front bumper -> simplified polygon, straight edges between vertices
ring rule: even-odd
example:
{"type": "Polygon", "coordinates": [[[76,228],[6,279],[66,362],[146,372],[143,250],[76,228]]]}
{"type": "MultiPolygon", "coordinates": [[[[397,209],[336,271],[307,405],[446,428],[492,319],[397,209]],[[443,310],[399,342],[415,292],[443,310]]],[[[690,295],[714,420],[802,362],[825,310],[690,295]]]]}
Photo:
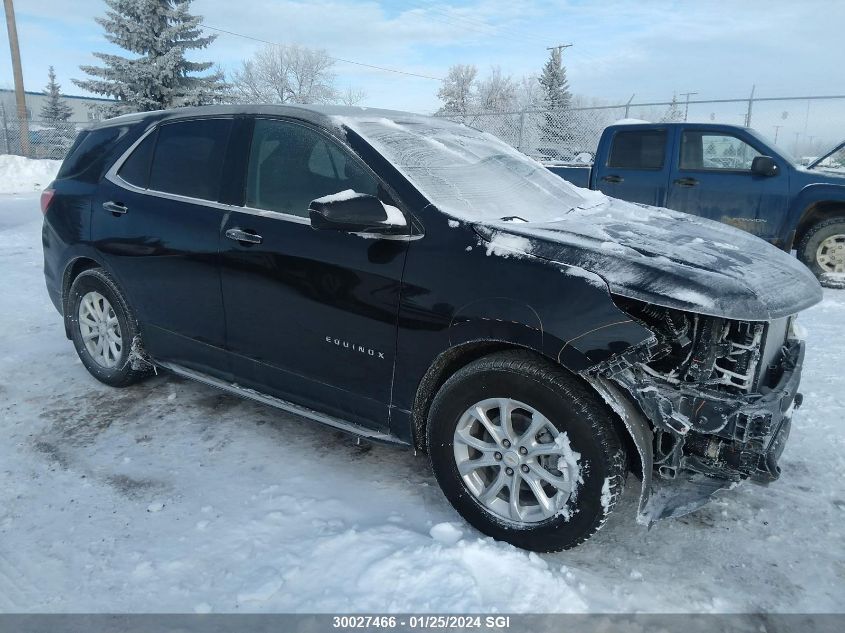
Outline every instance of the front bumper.
{"type": "Polygon", "coordinates": [[[729,488],[746,479],[763,485],[775,480],[781,475],[778,463],[789,435],[793,410],[801,405],[802,397],[798,392],[806,344],[796,339],[788,339],[769,373],[769,385],[760,387],[757,393],[736,395],[714,390],[702,390],[694,385],[666,383],[638,369],[636,363],[623,368],[618,363],[611,372],[589,380],[612,406],[623,399],[620,387],[639,405],[639,412],[617,410],[629,428],[638,427],[643,438],[634,437],[644,467],[643,488],[640,503],[640,521],[649,524],[660,519],[687,514],[707,503],[715,492],[729,488]]]}
{"type": "MultiPolygon", "coordinates": [[[[746,396],[732,408],[722,410],[725,423],[721,428],[709,432],[693,431],[687,436],[683,465],[688,469],[710,475],[727,477],[736,480],[747,477],[758,483],[768,483],[777,479],[781,473],[778,463],[789,435],[793,410],[801,405],[802,397],[798,390],[800,382],[805,351],[805,343],[794,339],[787,342],[779,367],[780,377],[774,387],[761,389],[764,393],[746,396]]],[[[700,409],[706,411],[713,410],[716,414],[722,403],[713,403],[705,400],[700,409]]]]}

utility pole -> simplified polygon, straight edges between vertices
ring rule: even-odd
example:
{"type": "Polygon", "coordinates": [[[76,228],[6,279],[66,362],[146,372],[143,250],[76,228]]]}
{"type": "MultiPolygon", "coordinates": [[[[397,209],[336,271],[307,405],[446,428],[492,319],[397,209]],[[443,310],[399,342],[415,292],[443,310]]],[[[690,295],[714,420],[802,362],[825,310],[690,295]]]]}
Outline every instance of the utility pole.
{"type": "Polygon", "coordinates": [[[775,132],[774,139],[774,143],[777,144],[779,129],[783,127],[783,125],[774,125],[775,132]]]}
{"type": "Polygon", "coordinates": [[[688,92],[686,93],[679,93],[681,97],[685,97],[685,110],[684,121],[687,122],[688,112],[688,108],[690,100],[690,95],[697,95],[697,92],[688,92]]]}
{"type": "Polygon", "coordinates": [[[550,47],[546,47],[546,50],[558,50],[561,54],[562,56],[562,51],[568,48],[573,46],[573,44],[562,44],[564,45],[559,45],[550,47]]]}
{"type": "Polygon", "coordinates": [[[19,46],[14,11],[13,0],[4,0],[5,11],[10,48],[11,52],[16,100],[19,124],[21,152],[26,156],[30,155],[29,131],[28,124],[19,46]]]}
{"type": "Polygon", "coordinates": [[[746,115],[745,120],[745,127],[750,127],[751,125],[752,108],[754,99],[754,95],[756,87],[757,86],[753,84],[750,96],[748,102],[748,106],[746,115]]]}
{"type": "Polygon", "coordinates": [[[629,118],[630,108],[632,102],[635,96],[635,92],[630,98],[626,104],[625,107],[625,118],[629,118]]]}

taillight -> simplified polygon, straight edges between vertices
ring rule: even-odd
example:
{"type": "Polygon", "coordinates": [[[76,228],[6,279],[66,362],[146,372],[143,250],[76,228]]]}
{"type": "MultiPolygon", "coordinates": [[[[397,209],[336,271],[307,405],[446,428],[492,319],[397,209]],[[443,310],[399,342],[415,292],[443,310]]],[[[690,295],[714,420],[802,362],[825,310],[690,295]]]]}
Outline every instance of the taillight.
{"type": "Polygon", "coordinates": [[[40,197],[40,204],[42,213],[45,215],[54,197],[56,191],[52,188],[48,188],[43,190],[40,197]]]}

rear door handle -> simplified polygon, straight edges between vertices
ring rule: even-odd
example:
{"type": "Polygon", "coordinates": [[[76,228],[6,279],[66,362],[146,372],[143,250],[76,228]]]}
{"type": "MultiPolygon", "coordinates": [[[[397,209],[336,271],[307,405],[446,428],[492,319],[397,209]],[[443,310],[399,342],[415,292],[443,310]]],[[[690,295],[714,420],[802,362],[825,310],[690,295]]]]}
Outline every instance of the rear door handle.
{"type": "Polygon", "coordinates": [[[699,181],[694,178],[682,178],[674,180],[674,184],[683,187],[694,187],[698,185],[699,181]]]}
{"type": "Polygon", "coordinates": [[[241,243],[256,244],[262,243],[263,238],[259,235],[245,231],[239,228],[233,228],[226,230],[225,235],[227,238],[241,243]]]}
{"type": "Polygon", "coordinates": [[[107,201],[102,204],[103,209],[114,214],[121,215],[128,213],[128,207],[120,203],[112,201],[107,201]]]}
{"type": "Polygon", "coordinates": [[[610,183],[621,183],[625,180],[623,177],[616,175],[608,175],[602,177],[601,180],[610,183]]]}

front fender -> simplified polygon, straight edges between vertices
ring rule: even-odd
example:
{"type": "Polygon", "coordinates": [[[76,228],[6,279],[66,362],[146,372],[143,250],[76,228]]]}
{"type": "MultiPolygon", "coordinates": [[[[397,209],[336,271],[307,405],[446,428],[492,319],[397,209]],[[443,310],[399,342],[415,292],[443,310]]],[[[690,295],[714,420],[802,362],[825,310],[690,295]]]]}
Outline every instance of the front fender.
{"type": "Polygon", "coordinates": [[[798,227],[815,204],[826,202],[841,202],[845,208],[845,184],[841,185],[828,183],[814,183],[803,187],[794,198],[792,202],[784,224],[781,228],[781,234],[785,235],[798,227]]]}
{"type": "Polygon", "coordinates": [[[647,510],[652,492],[653,450],[653,433],[650,425],[637,407],[623,393],[621,389],[603,377],[584,374],[583,378],[595,389],[608,405],[619,417],[632,440],[638,452],[642,469],[642,478],[637,517],[638,523],[650,525],[651,521],[647,510]]]}

